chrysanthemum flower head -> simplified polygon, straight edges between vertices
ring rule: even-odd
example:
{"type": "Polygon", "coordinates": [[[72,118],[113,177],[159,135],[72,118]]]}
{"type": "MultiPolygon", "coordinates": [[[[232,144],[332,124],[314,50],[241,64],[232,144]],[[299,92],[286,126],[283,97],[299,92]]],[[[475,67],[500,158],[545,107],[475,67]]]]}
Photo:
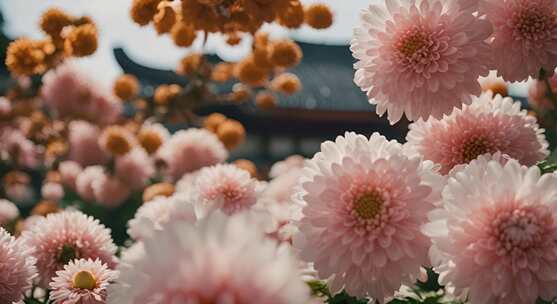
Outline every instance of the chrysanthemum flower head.
{"type": "Polygon", "coordinates": [[[31,288],[34,279],[37,275],[37,270],[35,267],[35,260],[31,255],[30,249],[24,244],[17,240],[1,227],[0,230],[0,302],[9,304],[18,302],[23,299],[24,293],[31,288]]]}
{"type": "Polygon", "coordinates": [[[144,149],[140,147],[136,147],[126,154],[126,155],[116,158],[115,165],[115,175],[124,182],[127,186],[133,190],[140,190],[146,185],[150,177],[154,175],[155,171],[155,168],[153,163],[144,149]]]}
{"type": "Polygon", "coordinates": [[[151,154],[155,153],[170,136],[169,132],[163,125],[155,123],[148,123],[143,125],[139,132],[137,136],[137,140],[140,145],[144,148],[147,153],[151,154]]]}
{"type": "Polygon", "coordinates": [[[87,23],[76,27],[70,31],[66,38],[64,46],[66,52],[72,56],[79,57],[83,57],[91,55],[97,50],[98,46],[98,34],[95,24],[87,23]]]}
{"type": "Polygon", "coordinates": [[[82,199],[93,202],[95,199],[95,195],[93,186],[94,182],[99,180],[104,177],[104,170],[102,166],[91,166],[86,168],[78,174],[75,180],[75,189],[82,199]]]}
{"type": "Polygon", "coordinates": [[[103,164],[107,161],[107,155],[100,147],[98,143],[98,139],[100,135],[100,131],[98,127],[85,121],[72,121],[69,125],[69,145],[70,143],[69,159],[76,162],[81,165],[84,166],[103,164]]]}
{"type": "Polygon", "coordinates": [[[176,132],[157,152],[159,158],[164,161],[168,174],[172,179],[177,180],[185,174],[193,172],[206,166],[210,166],[222,162],[228,157],[228,153],[226,149],[216,136],[207,130],[191,128],[189,129],[176,132]]]}
{"type": "Polygon", "coordinates": [[[39,22],[41,30],[48,35],[54,38],[59,38],[64,27],[71,25],[73,22],[73,18],[60,9],[52,7],[48,9],[42,13],[41,17],[39,22]]]}
{"type": "Polygon", "coordinates": [[[202,169],[196,177],[195,180],[192,193],[192,201],[194,205],[195,211],[198,217],[204,217],[208,214],[216,210],[220,210],[226,214],[229,215],[248,209],[256,203],[261,190],[261,186],[257,180],[251,177],[248,172],[228,163],[227,165],[218,165],[202,169]]]}
{"type": "Polygon", "coordinates": [[[174,8],[170,5],[164,5],[159,7],[157,13],[153,19],[154,26],[158,34],[168,33],[176,23],[177,19],[178,19],[177,14],[174,8]]]}
{"type": "Polygon", "coordinates": [[[396,0],[372,5],[362,13],[362,24],[355,31],[351,46],[351,50],[357,59],[355,81],[362,90],[367,92],[370,103],[375,104],[377,114],[382,115],[387,111],[389,122],[394,123],[399,121],[404,113],[409,120],[425,119],[431,115],[438,118],[464,103],[470,103],[470,94],[479,95],[481,90],[477,80],[479,76],[487,76],[491,60],[491,50],[485,40],[493,33],[490,23],[475,16],[468,10],[462,10],[456,1],[427,0],[415,1],[400,1],[396,0]]]}
{"type": "Polygon", "coordinates": [[[548,154],[548,144],[543,134],[544,130],[539,128],[535,118],[528,115],[526,111],[520,109],[520,102],[515,102],[510,98],[504,98],[499,95],[493,96],[492,92],[485,92],[470,105],[466,105],[461,109],[455,109],[449,116],[445,116],[441,119],[430,118],[425,122],[421,120],[413,123],[407,136],[407,147],[421,155],[426,159],[441,165],[444,175],[457,165],[468,163],[482,154],[500,152],[518,160],[523,164],[530,166],[544,159],[548,154]]]}
{"type": "Polygon", "coordinates": [[[370,138],[347,132],[344,137],[338,136],[335,142],[323,142],[320,152],[307,162],[300,180],[301,188],[295,196],[305,206],[300,224],[300,233],[294,236],[294,246],[301,250],[301,258],[307,262],[313,262],[320,278],[332,278],[331,287],[334,292],[344,288],[350,295],[360,297],[369,296],[381,302],[396,291],[403,284],[413,284],[421,266],[428,264],[429,239],[421,233],[420,226],[427,222],[427,214],[440,200],[440,190],[444,183],[444,178],[434,172],[431,162],[424,162],[418,157],[408,157],[400,144],[394,141],[389,141],[375,132],[370,138]]]}
{"type": "Polygon", "coordinates": [[[191,201],[190,201],[188,196],[181,193],[177,193],[172,196],[168,197],[159,196],[150,201],[145,202],[137,211],[133,219],[128,222],[128,233],[133,240],[142,240],[152,235],[155,231],[162,230],[163,225],[171,221],[180,220],[187,221],[193,223],[197,220],[191,201]]]}
{"type": "Polygon", "coordinates": [[[309,291],[300,278],[297,268],[297,261],[286,251],[279,251],[275,242],[265,239],[264,235],[250,219],[246,213],[229,217],[217,212],[193,225],[184,221],[174,221],[169,223],[151,237],[143,241],[144,251],[130,259],[119,265],[120,277],[115,285],[110,287],[108,303],[120,304],[145,303],[153,304],[174,303],[223,303],[302,304],[309,302],[309,291]]]}
{"type": "Polygon", "coordinates": [[[536,78],[542,68],[551,74],[557,65],[557,55],[553,50],[557,44],[557,3],[552,0],[482,0],[480,4],[480,10],[493,25],[494,35],[491,43],[495,62],[495,66],[501,76],[508,81],[524,81],[530,76],[536,78]]]}
{"type": "Polygon", "coordinates": [[[109,90],[90,77],[83,71],[79,69],[71,62],[67,62],[46,73],[43,78],[43,85],[41,88],[41,95],[47,107],[59,118],[82,118],[100,124],[104,125],[115,122],[122,112],[122,104],[113,96],[109,90]]]}
{"type": "Polygon", "coordinates": [[[333,13],[329,7],[325,4],[319,3],[309,5],[305,10],[305,20],[307,24],[313,28],[318,29],[325,29],[331,26],[334,18],[333,13]]]}
{"type": "Polygon", "coordinates": [[[63,269],[63,266],[75,259],[98,259],[107,264],[111,268],[116,267],[116,259],[115,255],[117,247],[114,244],[111,238],[110,231],[97,220],[78,211],[65,211],[57,213],[50,214],[45,218],[40,220],[32,225],[28,230],[24,231],[21,237],[24,244],[33,250],[33,255],[37,260],[37,266],[40,277],[40,286],[47,287],[57,271],[63,269]]]}
{"type": "Polygon", "coordinates": [[[109,153],[115,156],[122,156],[126,154],[131,151],[135,143],[135,139],[132,133],[123,126],[114,125],[108,127],[104,129],[99,139],[99,145],[103,148],[105,152],[109,153]]]}
{"type": "Polygon", "coordinates": [[[509,160],[504,166],[498,161],[481,158],[471,162],[465,169],[451,177],[443,193],[443,206],[429,214],[432,222],[424,227],[424,231],[432,240],[431,258],[436,270],[441,273],[440,283],[453,286],[457,295],[467,296],[471,303],[498,303],[521,304],[535,303],[538,297],[547,300],[555,299],[557,284],[557,253],[556,249],[557,233],[556,212],[554,206],[557,201],[557,175],[551,174],[541,176],[539,168],[522,166],[515,160],[509,160]]]}
{"type": "Polygon", "coordinates": [[[4,199],[0,199],[0,227],[8,224],[16,219],[19,215],[19,210],[15,204],[8,200],[4,199]]]}
{"type": "Polygon", "coordinates": [[[128,74],[123,74],[114,81],[113,87],[113,91],[114,95],[118,97],[122,100],[130,100],[138,94],[140,88],[138,80],[134,75],[128,74]]]}
{"type": "Polygon", "coordinates": [[[94,260],[90,259],[80,259],[72,261],[65,265],[63,270],[57,271],[55,276],[50,284],[51,291],[50,298],[54,304],[68,304],[73,303],[78,304],[105,304],[107,296],[107,287],[118,277],[118,272],[111,269],[99,259],[94,260]]]}
{"type": "Polygon", "coordinates": [[[97,179],[92,181],[91,186],[92,191],[93,189],[94,201],[98,204],[107,208],[115,208],[121,205],[129,197],[131,193],[130,186],[117,176],[110,175],[105,172],[103,172],[97,179]]]}

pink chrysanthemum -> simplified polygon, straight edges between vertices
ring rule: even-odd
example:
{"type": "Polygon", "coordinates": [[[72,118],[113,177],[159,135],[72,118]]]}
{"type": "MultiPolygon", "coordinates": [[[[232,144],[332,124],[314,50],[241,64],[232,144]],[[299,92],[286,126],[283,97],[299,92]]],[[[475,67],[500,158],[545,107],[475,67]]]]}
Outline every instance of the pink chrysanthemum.
{"type": "Polygon", "coordinates": [[[486,92],[474,100],[473,104],[464,106],[462,110],[456,108],[451,115],[445,117],[440,120],[432,118],[425,122],[420,120],[410,125],[410,130],[407,136],[407,147],[421,155],[426,159],[442,166],[442,173],[446,174],[456,165],[468,163],[482,154],[500,152],[518,160],[523,164],[530,166],[543,159],[548,155],[548,144],[543,133],[544,129],[539,129],[536,119],[520,108],[520,102],[515,102],[510,98],[504,98],[499,95],[493,96],[492,92],[486,92]]]}
{"type": "Polygon", "coordinates": [[[491,51],[485,40],[491,35],[492,29],[490,23],[474,16],[471,11],[459,9],[458,1],[424,0],[422,1],[387,1],[382,5],[371,5],[362,14],[362,25],[355,30],[351,46],[354,57],[359,60],[356,64],[355,83],[367,92],[370,103],[375,104],[377,114],[382,115],[387,111],[389,122],[394,123],[399,121],[404,113],[410,121],[431,116],[439,118],[461,104],[470,102],[470,94],[479,95],[481,90],[477,80],[479,76],[486,76],[489,70],[491,51]]]}
{"type": "Polygon", "coordinates": [[[81,259],[72,261],[65,265],[63,270],[58,271],[50,284],[52,290],[50,297],[54,304],[105,304],[107,296],[107,288],[118,276],[118,272],[110,269],[101,260],[81,259]]]}
{"type": "Polygon", "coordinates": [[[19,210],[15,204],[8,200],[4,199],[0,199],[0,226],[4,226],[10,223],[16,219],[19,215],[19,210]]]}
{"type": "Polygon", "coordinates": [[[180,192],[185,194],[190,193],[193,189],[195,184],[195,180],[200,170],[194,172],[183,175],[180,179],[176,182],[175,187],[176,192],[180,192]]]}
{"type": "Polygon", "coordinates": [[[268,237],[282,243],[292,244],[293,235],[299,230],[297,228],[299,220],[303,217],[302,211],[303,205],[298,200],[279,201],[275,200],[271,197],[265,195],[259,199],[253,210],[258,215],[266,218],[267,223],[262,223],[262,226],[268,237]]]}
{"type": "Polygon", "coordinates": [[[91,166],[86,168],[81,172],[80,172],[75,181],[77,193],[85,200],[92,202],[95,201],[95,195],[93,185],[95,182],[105,177],[103,166],[91,166]]]}
{"type": "Polygon", "coordinates": [[[56,202],[60,200],[64,197],[64,190],[61,184],[56,182],[48,182],[44,184],[43,183],[41,190],[41,195],[44,199],[56,202]]]}
{"type": "Polygon", "coordinates": [[[12,106],[10,100],[3,96],[1,96],[0,99],[0,115],[2,116],[6,116],[10,114],[12,110],[12,106]]]}
{"type": "Polygon", "coordinates": [[[7,197],[12,201],[17,203],[18,205],[23,206],[23,205],[28,206],[34,203],[35,199],[35,194],[33,188],[30,184],[26,183],[11,183],[4,185],[4,190],[7,197]]]}
{"type": "Polygon", "coordinates": [[[59,118],[70,118],[81,117],[90,121],[103,125],[113,123],[118,118],[122,111],[122,105],[112,94],[70,63],[67,63],[60,66],[44,75],[41,93],[45,103],[59,118]]]}
{"type": "Polygon", "coordinates": [[[68,139],[70,151],[69,152],[69,159],[74,161],[84,166],[103,164],[108,160],[108,156],[100,147],[98,143],[98,139],[100,135],[100,131],[98,127],[85,121],[73,121],[68,125],[69,131],[68,139]]]}
{"type": "Polygon", "coordinates": [[[278,176],[271,180],[266,187],[262,195],[266,198],[271,199],[279,203],[288,203],[295,192],[296,188],[299,184],[299,179],[302,174],[302,169],[300,168],[298,169],[292,169],[288,172],[278,176]]]}
{"type": "Polygon", "coordinates": [[[110,230],[108,229],[97,220],[78,211],[64,211],[58,213],[50,214],[45,218],[32,225],[28,230],[24,231],[21,237],[24,243],[30,248],[34,250],[33,254],[37,260],[37,267],[39,271],[40,279],[40,283],[42,287],[47,287],[51,280],[55,275],[56,271],[60,270],[70,261],[74,259],[99,259],[111,268],[115,268],[117,260],[115,256],[117,248],[111,239],[110,230]]]}
{"type": "Polygon", "coordinates": [[[265,239],[263,234],[246,214],[236,215],[231,217],[215,212],[195,225],[182,221],[174,221],[165,226],[164,230],[156,232],[152,237],[144,240],[144,252],[127,263],[120,264],[120,277],[115,285],[109,288],[108,304],[133,304],[137,303],[154,304],[179,303],[228,303],[241,304],[248,303],[271,304],[306,304],[309,300],[309,291],[300,278],[296,260],[286,251],[279,251],[275,242],[265,239]]]}
{"type": "Polygon", "coordinates": [[[296,155],[292,155],[282,161],[276,162],[271,168],[269,174],[270,178],[275,178],[288,173],[294,170],[303,168],[305,160],[304,156],[296,155]]]}
{"type": "Polygon", "coordinates": [[[162,230],[162,226],[170,221],[179,220],[184,220],[193,223],[197,220],[193,210],[193,206],[189,200],[180,193],[176,193],[170,197],[156,197],[154,200],[147,202],[138,209],[133,219],[128,222],[129,229],[127,231],[131,238],[135,240],[141,240],[150,236],[156,231],[162,230]]]}
{"type": "Polygon", "coordinates": [[[116,158],[115,165],[115,175],[118,177],[133,190],[137,191],[143,189],[149,180],[149,178],[153,176],[155,172],[155,168],[153,162],[143,148],[137,147],[123,156],[116,158]]]}
{"type": "Polygon", "coordinates": [[[12,161],[20,166],[28,168],[35,168],[39,163],[39,152],[37,146],[24,135],[20,130],[8,127],[6,128],[0,128],[0,151],[10,157],[12,161]]]}
{"type": "Polygon", "coordinates": [[[407,157],[399,143],[387,140],[375,132],[370,139],[354,133],[346,133],[344,137],[338,136],[336,141],[323,143],[320,152],[307,162],[300,182],[302,187],[297,195],[305,206],[303,210],[304,217],[300,223],[300,233],[294,236],[294,246],[300,249],[302,260],[313,262],[320,278],[328,278],[332,276],[331,287],[335,292],[343,288],[350,294],[359,297],[370,296],[381,302],[400,288],[402,284],[412,285],[422,266],[428,264],[429,239],[420,232],[420,226],[427,222],[427,214],[440,199],[440,190],[444,183],[444,178],[433,171],[432,162],[422,162],[419,157],[407,157]]]}
{"type": "Polygon", "coordinates": [[[219,209],[226,214],[230,215],[243,210],[247,210],[256,203],[261,190],[259,182],[250,176],[248,172],[230,164],[218,165],[202,169],[196,177],[194,188],[192,192],[192,200],[196,215],[201,218],[214,211],[219,209]]]}
{"type": "Polygon", "coordinates": [[[98,179],[93,181],[91,185],[93,191],[94,197],[95,202],[105,207],[110,208],[115,208],[119,206],[130,196],[131,192],[129,186],[125,184],[125,183],[116,176],[112,176],[104,172],[98,179]]]}
{"type": "Polygon", "coordinates": [[[536,78],[542,68],[551,74],[557,65],[557,54],[555,50],[557,46],[557,3],[553,0],[481,0],[480,5],[480,11],[486,14],[488,20],[493,24],[494,36],[491,44],[496,68],[501,76],[508,81],[524,81],[530,76],[536,78]]]}
{"type": "Polygon", "coordinates": [[[6,304],[17,303],[22,300],[25,292],[31,288],[33,279],[37,276],[37,271],[34,265],[36,260],[31,256],[30,251],[24,244],[17,240],[6,231],[0,227],[0,303],[6,304]]]}
{"type": "Polygon", "coordinates": [[[178,131],[167,141],[163,145],[158,151],[158,156],[165,164],[167,170],[167,174],[174,180],[180,179],[184,174],[193,172],[206,166],[210,166],[222,162],[228,157],[228,153],[225,147],[213,133],[203,129],[189,128],[191,129],[178,131]]]}
{"type": "Polygon", "coordinates": [[[470,303],[479,304],[495,303],[500,304],[528,304],[535,303],[538,296],[549,301],[557,296],[557,212],[554,207],[557,203],[557,175],[551,174],[540,176],[540,171],[536,166],[529,168],[520,165],[516,160],[510,160],[504,166],[497,161],[489,161],[483,158],[471,162],[464,170],[450,179],[443,193],[443,207],[430,213],[432,222],[424,227],[424,232],[431,237],[433,244],[431,251],[432,263],[441,274],[440,283],[454,286],[457,295],[468,296],[470,303]]]}
{"type": "Polygon", "coordinates": [[[58,169],[59,173],[60,173],[63,185],[75,191],[76,189],[76,180],[78,175],[82,172],[83,168],[76,162],[67,160],[69,161],[63,161],[59,164],[58,169]]]}

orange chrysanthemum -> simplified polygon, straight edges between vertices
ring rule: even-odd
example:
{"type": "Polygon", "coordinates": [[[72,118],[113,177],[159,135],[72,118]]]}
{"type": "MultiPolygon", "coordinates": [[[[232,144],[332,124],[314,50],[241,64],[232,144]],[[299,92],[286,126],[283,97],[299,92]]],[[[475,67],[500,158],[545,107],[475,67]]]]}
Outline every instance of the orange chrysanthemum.
{"type": "Polygon", "coordinates": [[[153,19],[157,11],[158,4],[162,1],[160,0],[133,0],[130,11],[130,15],[133,21],[142,26],[149,24],[153,19]]]}
{"type": "Polygon", "coordinates": [[[277,19],[279,24],[288,28],[299,28],[304,22],[304,9],[302,5],[299,1],[291,1],[287,9],[279,14],[277,19]]]}
{"type": "Polygon", "coordinates": [[[138,95],[139,87],[139,83],[136,77],[130,74],[121,75],[114,83],[113,88],[114,94],[122,100],[129,100],[138,95]]]}
{"type": "Polygon", "coordinates": [[[264,110],[267,110],[272,109],[276,107],[278,102],[276,96],[269,92],[264,91],[259,93],[256,96],[256,106],[264,110]]]}
{"type": "Polygon", "coordinates": [[[244,128],[242,124],[238,121],[229,119],[219,125],[216,135],[226,148],[230,150],[235,148],[245,140],[246,133],[244,128]]]}
{"type": "Polygon", "coordinates": [[[157,13],[153,18],[154,26],[158,34],[166,33],[171,31],[177,20],[177,17],[176,13],[172,7],[167,5],[167,6],[160,7],[157,13]]]}
{"type": "Polygon", "coordinates": [[[274,41],[270,46],[269,55],[269,59],[270,63],[277,67],[286,68],[292,67],[300,63],[302,56],[302,52],[300,47],[294,42],[290,40],[284,39],[285,40],[274,41]]]}
{"type": "Polygon", "coordinates": [[[50,8],[43,13],[39,22],[41,30],[48,35],[54,38],[56,37],[60,37],[62,30],[67,26],[71,25],[73,21],[71,16],[67,15],[66,13],[61,10],[57,8],[50,8]]]}
{"type": "Polygon", "coordinates": [[[272,80],[271,84],[271,88],[276,91],[287,95],[291,95],[301,90],[302,86],[300,80],[296,75],[289,73],[283,73],[272,80]]]}
{"type": "Polygon", "coordinates": [[[204,128],[214,133],[216,133],[220,125],[226,121],[228,119],[222,114],[218,113],[214,113],[210,115],[204,120],[204,125],[203,123],[204,128]]]}
{"type": "Polygon", "coordinates": [[[333,14],[330,8],[325,4],[317,3],[310,6],[306,8],[305,13],[305,20],[308,25],[316,29],[323,29],[327,28],[331,26],[333,22],[333,14]]]}
{"type": "Polygon", "coordinates": [[[65,49],[67,53],[72,55],[76,57],[83,57],[88,56],[92,54],[97,50],[98,44],[98,36],[96,27],[92,24],[88,23],[77,27],[71,31],[65,41],[65,49]]]}
{"type": "Polygon", "coordinates": [[[11,72],[18,75],[30,75],[43,73],[47,70],[48,66],[47,62],[48,56],[55,52],[55,47],[49,40],[37,41],[25,38],[20,38],[9,44],[6,56],[6,65],[11,72]]]}
{"type": "Polygon", "coordinates": [[[266,83],[268,76],[268,72],[266,69],[259,67],[251,56],[237,63],[234,70],[234,76],[241,82],[249,86],[255,87],[262,86],[266,83]]]}

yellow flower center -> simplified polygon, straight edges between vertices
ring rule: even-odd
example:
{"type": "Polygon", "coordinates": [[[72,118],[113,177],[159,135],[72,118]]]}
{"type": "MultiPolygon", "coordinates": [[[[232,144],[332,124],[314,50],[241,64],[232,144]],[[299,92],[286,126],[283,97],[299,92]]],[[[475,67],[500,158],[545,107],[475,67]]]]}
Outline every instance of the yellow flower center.
{"type": "Polygon", "coordinates": [[[365,219],[373,219],[381,212],[384,202],[382,197],[379,193],[375,191],[366,192],[361,195],[354,200],[353,204],[353,208],[356,213],[360,218],[365,219]]]}
{"type": "Polygon", "coordinates": [[[76,273],[73,278],[73,288],[92,290],[96,287],[97,283],[95,276],[90,272],[86,270],[83,270],[76,273]]]}

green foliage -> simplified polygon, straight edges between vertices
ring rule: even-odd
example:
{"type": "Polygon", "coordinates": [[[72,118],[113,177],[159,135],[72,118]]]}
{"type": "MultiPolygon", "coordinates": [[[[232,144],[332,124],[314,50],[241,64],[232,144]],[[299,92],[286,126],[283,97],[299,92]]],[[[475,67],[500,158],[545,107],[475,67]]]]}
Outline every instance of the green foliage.
{"type": "Polygon", "coordinates": [[[331,304],[365,304],[369,303],[369,301],[365,299],[358,299],[349,295],[344,291],[342,291],[342,292],[328,299],[327,299],[326,303],[331,304]]]}
{"type": "MultiPolygon", "coordinates": [[[[446,297],[444,288],[438,284],[438,274],[431,269],[427,269],[428,277],[427,281],[423,282],[418,281],[413,288],[408,288],[404,294],[388,302],[388,304],[464,304],[464,302],[452,300],[450,297],[446,297]]],[[[311,289],[314,296],[324,298],[326,303],[331,304],[363,304],[374,303],[367,299],[359,299],[349,295],[345,290],[335,295],[332,295],[325,281],[314,280],[307,282],[308,285],[311,289]]],[[[552,304],[550,303],[542,303],[545,304],[552,304]]]]}
{"type": "Polygon", "coordinates": [[[547,159],[539,163],[538,162],[538,166],[541,170],[543,174],[548,173],[552,173],[556,171],[557,171],[557,150],[554,150],[547,159]]]}

